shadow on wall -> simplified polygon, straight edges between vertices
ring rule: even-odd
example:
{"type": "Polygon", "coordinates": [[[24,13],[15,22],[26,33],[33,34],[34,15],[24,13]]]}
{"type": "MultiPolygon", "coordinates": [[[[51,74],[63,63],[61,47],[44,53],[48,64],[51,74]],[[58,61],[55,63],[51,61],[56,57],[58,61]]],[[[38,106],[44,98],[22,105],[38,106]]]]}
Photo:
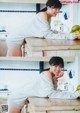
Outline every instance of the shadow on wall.
{"type": "Polygon", "coordinates": [[[0,42],[0,56],[6,56],[7,52],[7,45],[5,40],[3,39],[1,39],[0,42]]]}

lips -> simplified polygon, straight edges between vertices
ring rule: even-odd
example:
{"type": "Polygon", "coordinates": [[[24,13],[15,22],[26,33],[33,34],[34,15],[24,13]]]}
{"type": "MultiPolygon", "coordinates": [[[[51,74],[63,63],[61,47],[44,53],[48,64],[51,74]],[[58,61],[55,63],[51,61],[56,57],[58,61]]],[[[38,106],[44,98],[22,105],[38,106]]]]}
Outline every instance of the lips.
{"type": "Polygon", "coordinates": [[[59,72],[55,72],[55,76],[58,76],[59,74],[59,72]]]}
{"type": "Polygon", "coordinates": [[[53,16],[54,16],[58,15],[54,13],[53,16]]]}

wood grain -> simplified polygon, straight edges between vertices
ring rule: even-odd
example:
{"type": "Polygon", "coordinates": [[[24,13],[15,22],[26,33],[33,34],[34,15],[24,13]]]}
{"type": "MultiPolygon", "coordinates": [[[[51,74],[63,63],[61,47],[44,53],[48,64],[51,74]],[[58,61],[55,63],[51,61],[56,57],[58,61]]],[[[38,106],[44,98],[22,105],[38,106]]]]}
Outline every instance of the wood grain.
{"type": "Polygon", "coordinates": [[[34,97],[30,97],[28,98],[29,102],[29,106],[28,104],[29,110],[30,111],[32,111],[29,113],[33,113],[31,112],[36,113],[40,113],[38,112],[43,113],[43,112],[46,113],[70,113],[68,112],[75,113],[80,113],[80,100],[75,99],[71,100],[61,99],[56,99],[42,98],[34,97]],[[79,112],[74,112],[77,111],[79,112]]]}

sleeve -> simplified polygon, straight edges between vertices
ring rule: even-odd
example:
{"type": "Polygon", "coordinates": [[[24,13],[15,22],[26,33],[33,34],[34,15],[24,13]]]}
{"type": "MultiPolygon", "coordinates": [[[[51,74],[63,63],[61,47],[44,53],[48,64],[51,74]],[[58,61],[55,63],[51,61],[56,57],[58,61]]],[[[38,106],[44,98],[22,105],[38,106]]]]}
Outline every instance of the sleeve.
{"type": "Polygon", "coordinates": [[[72,39],[72,37],[73,39],[72,34],[66,33],[67,34],[55,33],[50,29],[45,29],[45,33],[43,37],[45,38],[54,39],[72,39]]]}
{"type": "Polygon", "coordinates": [[[55,31],[51,30],[51,27],[49,22],[41,22],[40,26],[42,26],[40,28],[42,32],[44,38],[55,39],[73,39],[72,34],[68,33],[64,33],[64,34],[57,32],[53,32],[55,31]]]}
{"type": "Polygon", "coordinates": [[[53,98],[66,99],[75,99],[80,96],[80,93],[77,91],[73,92],[61,91],[51,90],[48,96],[49,98],[53,98]]]}
{"type": "Polygon", "coordinates": [[[52,79],[49,78],[42,73],[40,76],[40,80],[39,84],[40,82],[39,89],[40,95],[44,95],[46,98],[46,96],[50,98],[54,98],[63,99],[75,99],[80,96],[80,91],[71,92],[67,91],[55,90],[54,84],[55,85],[52,80],[52,79]]]}
{"type": "MultiPolygon", "coordinates": [[[[49,22],[44,20],[39,16],[38,15],[34,18],[36,19],[33,19],[33,21],[30,26],[29,30],[32,31],[31,34],[36,37],[44,38],[53,39],[65,39],[65,34],[55,33],[55,32],[51,30],[51,27],[49,22]],[[34,25],[35,22],[35,27],[34,25]]],[[[66,34],[66,36],[67,36],[67,35],[66,34]]]]}
{"type": "MultiPolygon", "coordinates": [[[[80,91],[73,91],[69,92],[71,91],[66,91],[56,90],[55,88],[55,84],[54,84],[52,79],[48,78],[47,76],[42,73],[40,75],[40,79],[38,80],[40,80],[39,84],[40,82],[39,86],[39,90],[41,95],[43,94],[43,95],[48,97],[51,98],[65,99],[75,99],[80,96],[80,91]]],[[[57,82],[56,80],[55,82],[57,82]]]]}

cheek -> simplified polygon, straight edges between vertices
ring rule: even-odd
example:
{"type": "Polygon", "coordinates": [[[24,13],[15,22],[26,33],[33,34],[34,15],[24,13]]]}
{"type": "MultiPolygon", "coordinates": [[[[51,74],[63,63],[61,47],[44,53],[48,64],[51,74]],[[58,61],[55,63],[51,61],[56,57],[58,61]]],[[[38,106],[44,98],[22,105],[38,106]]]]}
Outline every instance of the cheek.
{"type": "Polygon", "coordinates": [[[56,12],[52,11],[51,15],[52,13],[52,16],[56,16],[58,14],[56,12]]]}
{"type": "Polygon", "coordinates": [[[55,75],[56,71],[56,68],[52,68],[52,71],[55,75]]]}
{"type": "Polygon", "coordinates": [[[54,9],[49,9],[50,16],[51,15],[55,14],[54,13],[54,9]]]}
{"type": "Polygon", "coordinates": [[[54,71],[55,74],[59,74],[60,73],[62,69],[55,68],[54,71]]]}
{"type": "Polygon", "coordinates": [[[49,13],[52,17],[53,14],[53,11],[51,10],[50,9],[49,13]]]}

